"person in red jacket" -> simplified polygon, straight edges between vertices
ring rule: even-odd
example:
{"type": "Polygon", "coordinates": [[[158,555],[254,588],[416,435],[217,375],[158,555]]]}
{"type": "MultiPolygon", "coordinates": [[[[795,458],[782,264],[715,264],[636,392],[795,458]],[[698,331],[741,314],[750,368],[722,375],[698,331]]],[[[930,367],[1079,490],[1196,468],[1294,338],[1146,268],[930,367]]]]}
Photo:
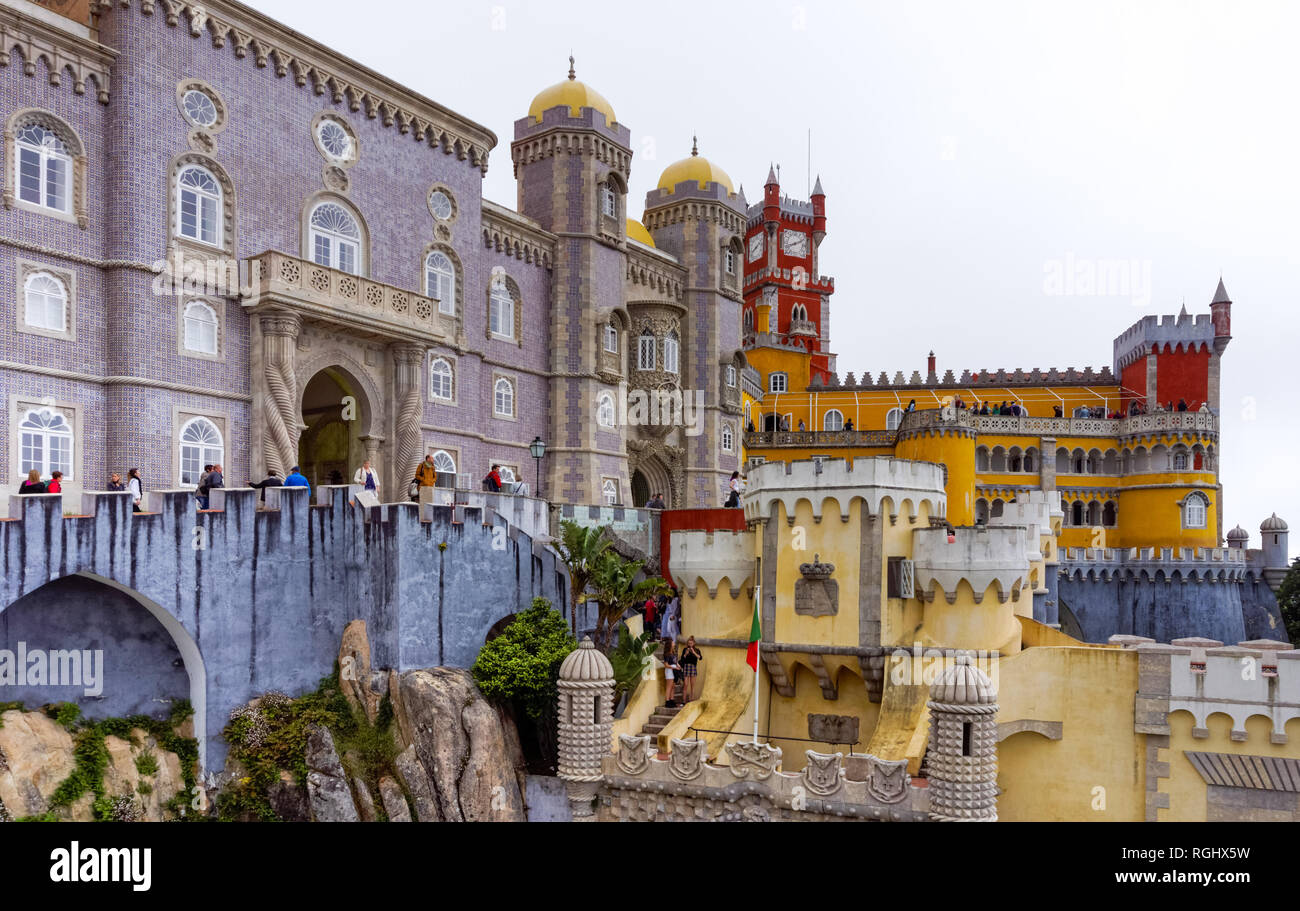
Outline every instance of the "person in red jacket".
{"type": "Polygon", "coordinates": [[[47,486],[47,493],[61,493],[61,480],[63,473],[57,470],[52,472],[50,481],[47,486]]]}

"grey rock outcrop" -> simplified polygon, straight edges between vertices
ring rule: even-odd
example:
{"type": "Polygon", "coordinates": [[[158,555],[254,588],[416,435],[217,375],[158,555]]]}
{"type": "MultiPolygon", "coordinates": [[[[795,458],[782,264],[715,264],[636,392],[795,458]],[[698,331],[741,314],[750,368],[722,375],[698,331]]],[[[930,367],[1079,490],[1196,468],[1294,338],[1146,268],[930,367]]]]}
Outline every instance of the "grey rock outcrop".
{"type": "Polygon", "coordinates": [[[314,725],[308,729],[306,752],[308,798],[313,820],[320,822],[356,822],[360,820],[360,815],[349,786],[347,777],[335,747],[332,735],[324,726],[314,725]]]}

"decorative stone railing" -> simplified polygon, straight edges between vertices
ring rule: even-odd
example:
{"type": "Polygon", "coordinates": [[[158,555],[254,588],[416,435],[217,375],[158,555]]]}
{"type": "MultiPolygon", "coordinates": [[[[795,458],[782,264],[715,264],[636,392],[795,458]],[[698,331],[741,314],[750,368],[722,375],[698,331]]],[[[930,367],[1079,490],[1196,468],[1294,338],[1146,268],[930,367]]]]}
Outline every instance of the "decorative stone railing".
{"type": "Polygon", "coordinates": [[[894,445],[896,433],[892,431],[862,431],[858,430],[842,431],[761,431],[746,433],[745,438],[746,448],[767,447],[811,447],[824,448],[850,446],[881,447],[894,445]]]}
{"type": "Polygon", "coordinates": [[[795,319],[790,322],[788,335],[811,336],[816,336],[817,332],[816,326],[812,321],[808,320],[795,319]]]}
{"type": "Polygon", "coordinates": [[[438,301],[415,293],[274,251],[268,251],[248,259],[243,306],[250,308],[265,304],[281,304],[307,315],[350,326],[368,335],[422,342],[447,338],[438,310],[438,301]]]}
{"type": "Polygon", "coordinates": [[[1218,434],[1218,417],[1210,412],[1159,412],[1116,419],[991,415],[972,416],[976,429],[982,434],[1019,434],[1039,436],[1087,436],[1120,437],[1136,434],[1174,430],[1186,430],[1218,434]]]}

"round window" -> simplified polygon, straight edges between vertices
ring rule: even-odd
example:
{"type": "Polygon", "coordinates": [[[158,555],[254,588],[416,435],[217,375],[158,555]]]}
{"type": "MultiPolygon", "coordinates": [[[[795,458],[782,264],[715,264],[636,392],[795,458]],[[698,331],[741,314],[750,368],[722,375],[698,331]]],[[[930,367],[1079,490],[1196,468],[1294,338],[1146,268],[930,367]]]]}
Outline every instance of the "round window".
{"type": "Polygon", "coordinates": [[[340,161],[347,161],[352,155],[353,145],[351,137],[341,124],[335,121],[326,119],[322,121],[318,128],[318,138],[322,147],[329,156],[340,161]]]}
{"type": "Polygon", "coordinates": [[[192,89],[184,93],[182,104],[185,115],[195,124],[202,127],[212,127],[217,123],[219,116],[215,102],[207,93],[198,89],[192,89]]]}
{"type": "Polygon", "coordinates": [[[453,210],[453,206],[451,200],[447,194],[440,190],[435,190],[430,197],[430,207],[435,217],[441,220],[445,220],[451,217],[453,210]]]}

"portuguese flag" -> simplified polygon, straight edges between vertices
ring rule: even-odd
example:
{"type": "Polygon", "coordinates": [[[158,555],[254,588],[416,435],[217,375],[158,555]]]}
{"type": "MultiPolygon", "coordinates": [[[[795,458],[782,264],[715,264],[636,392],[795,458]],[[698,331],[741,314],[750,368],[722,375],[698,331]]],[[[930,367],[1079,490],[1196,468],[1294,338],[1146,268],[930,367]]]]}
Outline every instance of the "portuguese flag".
{"type": "Polygon", "coordinates": [[[760,590],[756,585],[755,590],[754,608],[747,654],[747,663],[757,674],[759,657],[758,653],[761,636],[761,629],[759,609],[760,590]]]}

